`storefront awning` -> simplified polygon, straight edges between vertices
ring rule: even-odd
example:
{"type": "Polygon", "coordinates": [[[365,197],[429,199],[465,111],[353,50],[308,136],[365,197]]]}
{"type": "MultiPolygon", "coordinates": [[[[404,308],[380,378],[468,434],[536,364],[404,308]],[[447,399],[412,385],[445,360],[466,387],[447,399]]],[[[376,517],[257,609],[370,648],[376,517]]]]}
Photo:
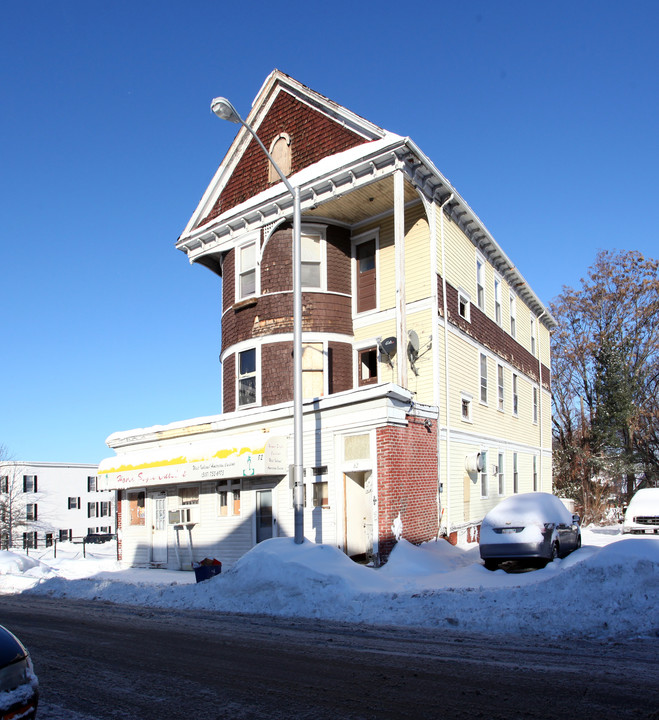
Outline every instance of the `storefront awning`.
{"type": "Polygon", "coordinates": [[[282,475],[288,472],[286,438],[265,433],[252,433],[226,437],[212,441],[173,444],[119,454],[101,461],[98,471],[98,488],[109,490],[137,487],[152,486],[266,475],[282,475]]]}

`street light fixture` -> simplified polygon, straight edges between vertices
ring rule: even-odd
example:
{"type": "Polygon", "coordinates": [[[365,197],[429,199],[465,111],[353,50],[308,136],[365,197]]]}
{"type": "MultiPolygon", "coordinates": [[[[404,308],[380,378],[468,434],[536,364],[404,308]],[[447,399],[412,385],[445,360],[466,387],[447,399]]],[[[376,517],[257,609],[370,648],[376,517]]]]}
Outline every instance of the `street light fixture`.
{"type": "Polygon", "coordinates": [[[230,101],[221,96],[212,100],[210,110],[220,118],[241,125],[251,134],[272,164],[287,189],[293,197],[294,204],[293,217],[293,322],[294,400],[294,463],[293,468],[294,490],[294,513],[295,543],[300,544],[304,541],[303,498],[303,415],[302,392],[302,303],[301,280],[301,216],[299,187],[293,187],[251,126],[243,120],[230,101]]]}

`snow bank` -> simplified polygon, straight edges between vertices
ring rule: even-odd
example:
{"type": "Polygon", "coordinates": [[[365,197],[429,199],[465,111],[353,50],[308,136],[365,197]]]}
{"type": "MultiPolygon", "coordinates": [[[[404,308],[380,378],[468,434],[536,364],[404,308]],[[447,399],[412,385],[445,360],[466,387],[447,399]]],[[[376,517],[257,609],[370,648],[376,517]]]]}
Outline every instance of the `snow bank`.
{"type": "Polygon", "coordinates": [[[618,637],[659,637],[659,538],[621,538],[618,528],[610,530],[584,529],[584,547],[562,560],[556,560],[543,569],[518,574],[486,570],[480,560],[477,545],[454,547],[442,540],[417,547],[401,539],[385,567],[377,569],[356,564],[335,548],[305,541],[301,546],[286,538],[271,539],[255,547],[227,571],[196,585],[193,573],[121,568],[112,556],[113,548],[108,548],[107,557],[66,558],[37,562],[15,553],[0,553],[1,592],[26,592],[145,606],[306,617],[352,622],[437,628],[473,634],[612,639],[618,637]]]}

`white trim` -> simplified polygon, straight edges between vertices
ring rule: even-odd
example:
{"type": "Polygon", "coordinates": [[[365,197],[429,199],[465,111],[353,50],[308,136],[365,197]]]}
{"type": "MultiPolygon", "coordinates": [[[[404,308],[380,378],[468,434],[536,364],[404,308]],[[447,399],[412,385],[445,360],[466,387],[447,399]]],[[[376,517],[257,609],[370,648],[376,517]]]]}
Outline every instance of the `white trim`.
{"type": "Polygon", "coordinates": [[[261,257],[260,238],[260,231],[255,231],[246,234],[235,248],[235,260],[234,264],[235,276],[234,287],[235,291],[234,298],[234,302],[237,303],[250,298],[260,296],[260,261],[261,257]],[[252,244],[254,245],[254,292],[244,296],[240,295],[242,274],[241,261],[241,251],[252,244]]]}
{"type": "Polygon", "coordinates": [[[486,300],[487,296],[486,289],[486,278],[485,280],[487,262],[482,254],[477,249],[475,257],[475,267],[476,289],[476,306],[484,313],[486,313],[486,300]],[[481,304],[479,294],[479,288],[482,288],[482,306],[481,304]],[[479,279],[479,264],[482,270],[482,274],[479,279]]]}
{"type": "Polygon", "coordinates": [[[235,351],[235,374],[234,381],[235,403],[234,407],[238,410],[242,410],[254,407],[261,406],[262,396],[261,389],[262,383],[261,360],[261,344],[246,343],[245,348],[235,351]],[[253,349],[255,353],[255,401],[251,403],[240,404],[239,399],[240,360],[240,354],[253,349]]]}

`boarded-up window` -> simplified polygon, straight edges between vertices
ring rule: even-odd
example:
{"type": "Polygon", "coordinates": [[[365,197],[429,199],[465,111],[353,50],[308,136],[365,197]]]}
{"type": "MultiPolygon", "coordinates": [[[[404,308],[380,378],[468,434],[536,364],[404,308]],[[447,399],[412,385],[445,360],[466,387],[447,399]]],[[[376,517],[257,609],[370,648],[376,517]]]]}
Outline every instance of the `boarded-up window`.
{"type": "Polygon", "coordinates": [[[135,526],[145,526],[145,491],[140,491],[138,492],[129,492],[128,495],[129,511],[130,525],[135,526]]]}
{"type": "MultiPolygon", "coordinates": [[[[291,140],[289,135],[285,133],[281,133],[272,142],[270,148],[270,153],[273,159],[285,176],[289,175],[291,171],[291,140]]],[[[268,162],[268,182],[278,182],[282,179],[271,162],[268,162]]]]}
{"type": "Polygon", "coordinates": [[[323,396],[324,392],[324,352],[322,343],[308,343],[303,346],[302,365],[302,382],[303,398],[310,399],[323,396]]]}
{"type": "Polygon", "coordinates": [[[217,486],[218,502],[218,515],[221,517],[226,517],[230,515],[240,515],[241,505],[241,485],[240,480],[223,480],[218,482],[217,486]]]}
{"type": "Polygon", "coordinates": [[[376,309],[376,269],[375,246],[375,239],[371,239],[356,246],[356,252],[357,274],[356,282],[357,302],[357,312],[363,312],[376,309]]]}
{"type": "Polygon", "coordinates": [[[363,435],[350,436],[345,438],[345,442],[344,453],[346,461],[370,458],[370,437],[367,433],[363,435]]]}

